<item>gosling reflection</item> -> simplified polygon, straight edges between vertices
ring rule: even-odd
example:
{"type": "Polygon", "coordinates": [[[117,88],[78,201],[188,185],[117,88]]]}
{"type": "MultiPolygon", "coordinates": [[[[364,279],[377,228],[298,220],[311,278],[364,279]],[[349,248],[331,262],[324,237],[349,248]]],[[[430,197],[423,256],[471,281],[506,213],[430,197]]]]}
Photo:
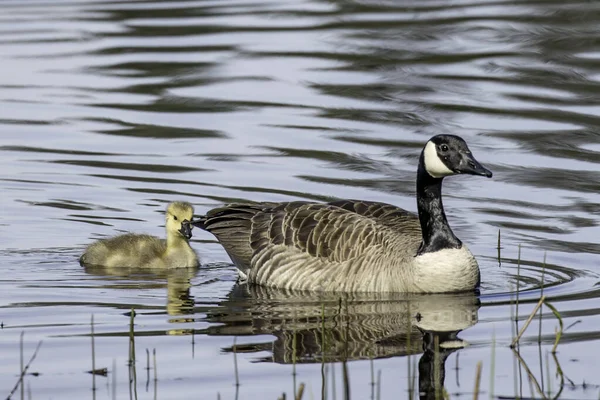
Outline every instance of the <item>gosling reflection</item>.
{"type": "MultiPolygon", "coordinates": [[[[283,363],[302,363],[341,362],[399,356],[423,353],[419,362],[419,387],[422,399],[435,398],[443,386],[445,374],[445,361],[450,354],[466,345],[456,336],[460,331],[477,323],[479,300],[475,294],[435,295],[379,294],[371,295],[349,294],[302,293],[245,284],[235,286],[227,299],[207,312],[206,321],[216,324],[201,332],[206,334],[235,336],[268,334],[276,337],[275,341],[236,345],[235,352],[270,352],[269,356],[256,359],[260,361],[283,363]]],[[[229,352],[235,351],[231,346],[222,350],[229,352]]]]}
{"type": "MultiPolygon", "coordinates": [[[[113,277],[119,279],[119,287],[125,289],[135,289],[154,288],[164,284],[166,279],[167,295],[167,299],[166,310],[169,315],[175,317],[193,314],[194,310],[194,298],[190,293],[191,283],[191,279],[196,276],[199,268],[181,268],[168,270],[164,270],[131,268],[114,268],[94,266],[84,266],[85,272],[91,275],[106,277],[113,277]],[[133,282],[122,282],[123,278],[131,279],[133,282]]],[[[188,322],[188,318],[178,318],[170,320],[170,322],[188,322]]]]}

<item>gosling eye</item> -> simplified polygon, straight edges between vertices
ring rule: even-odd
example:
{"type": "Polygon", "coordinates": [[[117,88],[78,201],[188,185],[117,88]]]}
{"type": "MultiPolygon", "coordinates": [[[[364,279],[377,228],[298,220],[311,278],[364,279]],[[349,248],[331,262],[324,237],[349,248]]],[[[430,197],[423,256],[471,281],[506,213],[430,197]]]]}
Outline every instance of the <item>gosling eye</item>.
{"type": "Polygon", "coordinates": [[[174,220],[177,221],[178,220],[177,216],[173,216],[174,220]]]}
{"type": "Polygon", "coordinates": [[[446,144],[442,144],[440,147],[440,148],[442,152],[446,152],[450,149],[449,148],[446,144]]]}

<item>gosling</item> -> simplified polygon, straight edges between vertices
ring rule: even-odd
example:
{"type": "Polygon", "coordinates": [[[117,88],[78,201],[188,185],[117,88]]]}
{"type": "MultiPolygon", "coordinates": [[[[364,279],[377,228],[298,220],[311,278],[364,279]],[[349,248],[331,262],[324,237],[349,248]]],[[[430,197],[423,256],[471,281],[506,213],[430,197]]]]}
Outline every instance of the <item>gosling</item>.
{"type": "Polygon", "coordinates": [[[80,265],[85,266],[99,266],[109,268],[121,267],[125,268],[158,269],[189,268],[198,266],[198,258],[194,250],[190,247],[189,240],[192,236],[190,222],[193,217],[194,210],[192,205],[186,202],[171,202],[166,209],[166,240],[149,235],[128,233],[111,238],[100,240],[89,245],[80,259],[80,265]]]}

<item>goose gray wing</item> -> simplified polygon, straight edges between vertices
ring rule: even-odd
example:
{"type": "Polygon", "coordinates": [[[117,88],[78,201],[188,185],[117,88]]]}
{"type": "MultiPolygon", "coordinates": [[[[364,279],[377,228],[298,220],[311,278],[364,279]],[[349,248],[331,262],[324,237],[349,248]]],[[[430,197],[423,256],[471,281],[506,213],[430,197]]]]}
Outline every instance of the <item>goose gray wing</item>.
{"type": "Polygon", "coordinates": [[[421,229],[419,220],[417,215],[396,206],[390,204],[377,202],[357,200],[339,200],[327,203],[327,204],[336,206],[351,212],[356,213],[368,218],[373,219],[379,223],[389,227],[400,234],[412,236],[421,238],[421,229]]]}
{"type": "Polygon", "coordinates": [[[420,232],[417,238],[403,236],[376,220],[332,204],[319,204],[304,202],[290,202],[275,204],[234,204],[212,210],[195,225],[213,233],[224,247],[233,261],[248,277],[251,282],[272,286],[294,289],[348,291],[373,291],[373,288],[358,288],[373,276],[375,265],[394,259],[415,257],[420,241],[420,232]],[[394,252],[400,246],[404,248],[399,252],[394,252]],[[340,282],[347,287],[339,286],[340,282]]]}

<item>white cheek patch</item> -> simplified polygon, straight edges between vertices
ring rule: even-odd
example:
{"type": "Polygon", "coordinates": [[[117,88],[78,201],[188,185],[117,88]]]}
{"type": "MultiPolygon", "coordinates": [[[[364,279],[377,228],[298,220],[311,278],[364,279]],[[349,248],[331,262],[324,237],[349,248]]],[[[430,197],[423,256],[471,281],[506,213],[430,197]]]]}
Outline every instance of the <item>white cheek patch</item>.
{"type": "Polygon", "coordinates": [[[454,174],[442,161],[438,156],[435,144],[430,141],[426,145],[424,151],[424,161],[426,170],[432,177],[437,178],[442,178],[454,174]]]}

